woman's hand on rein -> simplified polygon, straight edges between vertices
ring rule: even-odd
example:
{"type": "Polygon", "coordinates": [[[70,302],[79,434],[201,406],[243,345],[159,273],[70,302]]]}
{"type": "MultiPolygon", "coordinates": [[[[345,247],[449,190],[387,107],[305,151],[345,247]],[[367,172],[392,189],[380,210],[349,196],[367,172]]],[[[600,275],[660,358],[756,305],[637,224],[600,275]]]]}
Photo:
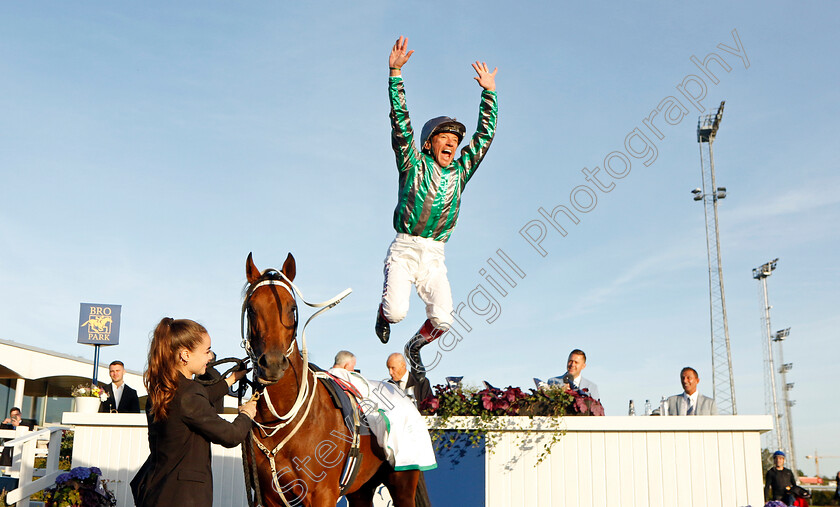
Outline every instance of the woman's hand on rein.
{"type": "Polygon", "coordinates": [[[240,370],[234,372],[226,378],[225,377],[225,382],[231,387],[238,381],[245,377],[251,370],[250,368],[246,369],[240,370]]]}
{"type": "Polygon", "coordinates": [[[242,405],[238,407],[239,413],[243,413],[247,415],[252,419],[254,419],[256,414],[256,409],[257,401],[256,399],[252,399],[242,405]]]}

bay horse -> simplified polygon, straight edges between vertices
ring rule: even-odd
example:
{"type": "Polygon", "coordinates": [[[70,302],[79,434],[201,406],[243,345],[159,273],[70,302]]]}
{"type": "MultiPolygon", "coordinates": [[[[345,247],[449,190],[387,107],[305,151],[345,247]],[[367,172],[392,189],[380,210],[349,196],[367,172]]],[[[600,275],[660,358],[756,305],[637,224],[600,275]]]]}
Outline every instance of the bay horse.
{"type": "MultiPolygon", "coordinates": [[[[246,481],[248,476],[248,463],[253,464],[256,471],[255,497],[267,507],[301,505],[312,507],[334,507],[343,492],[351,507],[370,507],[377,487],[382,483],[386,486],[396,507],[414,507],[415,490],[419,479],[419,470],[394,471],[374,436],[353,436],[346,426],[340,410],[336,409],[323,383],[309,371],[304,328],[301,349],[297,342],[298,312],[294,293],[297,289],[292,282],[297,271],[294,257],[289,253],[281,271],[270,269],[260,273],[249,253],[246,263],[247,282],[242,315],[243,345],[251,358],[257,383],[263,386],[258,402],[255,423],[245,447],[246,481]],[[356,471],[346,470],[347,458],[360,453],[362,462],[356,471]],[[348,484],[347,476],[356,473],[355,480],[348,484]],[[345,491],[340,491],[342,479],[345,483],[345,491]],[[353,450],[355,441],[359,450],[353,450]]],[[[335,302],[311,306],[332,306],[335,302]]]]}

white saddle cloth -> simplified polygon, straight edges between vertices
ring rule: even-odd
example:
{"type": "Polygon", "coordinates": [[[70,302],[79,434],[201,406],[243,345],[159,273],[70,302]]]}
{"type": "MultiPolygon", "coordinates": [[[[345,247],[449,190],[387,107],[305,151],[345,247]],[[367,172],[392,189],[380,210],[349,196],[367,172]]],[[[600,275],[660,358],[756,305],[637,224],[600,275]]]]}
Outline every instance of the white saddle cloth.
{"type": "Polygon", "coordinates": [[[338,368],[331,368],[329,373],[353,385],[361,394],[363,398],[360,403],[369,425],[371,433],[375,435],[387,456],[389,462],[395,470],[429,470],[437,467],[431,439],[425,421],[419,413],[412,400],[394,385],[390,383],[365,379],[361,374],[338,368]]]}

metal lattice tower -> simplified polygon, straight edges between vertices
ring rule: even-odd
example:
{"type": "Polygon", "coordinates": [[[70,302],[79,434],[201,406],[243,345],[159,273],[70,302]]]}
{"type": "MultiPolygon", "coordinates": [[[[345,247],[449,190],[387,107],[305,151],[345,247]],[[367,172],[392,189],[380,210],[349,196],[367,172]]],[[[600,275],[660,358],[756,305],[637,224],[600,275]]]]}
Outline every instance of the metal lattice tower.
{"type": "Polygon", "coordinates": [[[783,450],[786,454],[789,467],[797,476],[795,453],[793,439],[791,409],[794,403],[789,397],[788,393],[793,388],[793,384],[787,383],[787,373],[792,367],[792,363],[784,363],[782,352],[782,341],[788,337],[790,328],[771,333],[770,311],[772,307],[769,302],[766,280],[776,268],[778,257],[753,270],[753,278],[759,281],[759,293],[762,304],[762,347],[764,351],[765,373],[765,400],[767,411],[773,414],[773,429],[765,435],[765,448],[783,450]],[[775,362],[773,346],[774,341],[777,345],[779,362],[775,362]]]}
{"type": "Polygon", "coordinates": [[[712,145],[721,121],[725,101],[721,103],[715,114],[701,115],[698,120],[697,137],[700,149],[703,188],[693,190],[694,201],[704,201],[707,251],[709,270],[710,315],[713,376],[713,395],[721,414],[737,414],[734,382],[721,260],[717,207],[719,200],[726,197],[726,187],[716,187],[712,145]]]}
{"type": "Polygon", "coordinates": [[[795,452],[792,423],[792,408],[796,401],[790,399],[789,392],[794,388],[794,383],[787,383],[787,373],[792,369],[793,363],[784,363],[782,342],[789,336],[790,328],[777,331],[774,336],[773,341],[778,344],[778,354],[780,366],[778,371],[781,376],[781,382],[779,385],[782,390],[783,396],[783,404],[785,416],[784,441],[789,456],[788,463],[795,476],[798,476],[796,465],[795,452]]]}

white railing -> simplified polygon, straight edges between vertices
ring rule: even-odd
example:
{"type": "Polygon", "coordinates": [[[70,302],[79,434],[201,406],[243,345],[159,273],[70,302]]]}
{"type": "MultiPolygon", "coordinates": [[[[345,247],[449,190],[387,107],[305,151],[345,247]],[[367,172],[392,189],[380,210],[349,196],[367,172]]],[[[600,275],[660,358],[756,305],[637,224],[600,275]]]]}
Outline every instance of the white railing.
{"type": "MultiPolygon", "coordinates": [[[[613,507],[732,506],[763,505],[760,435],[772,426],[770,416],[733,416],[661,417],[567,417],[558,422],[524,417],[503,419],[490,431],[497,436],[495,450],[480,457],[479,489],[484,507],[506,507],[511,505],[546,506],[613,507]],[[558,432],[563,433],[544,460],[537,464],[544,447],[558,432]]],[[[105,479],[114,481],[119,506],[133,506],[128,483],[148,455],[146,419],[143,414],[87,414],[65,413],[62,423],[75,425],[73,466],[99,466],[105,479]]],[[[211,450],[214,488],[214,506],[245,507],[246,503],[240,450],[213,445],[211,450]]],[[[437,483],[431,472],[426,475],[430,494],[443,491],[445,498],[451,489],[460,486],[437,483]]],[[[470,418],[452,418],[441,429],[470,428],[470,418]]],[[[441,462],[439,475],[457,479],[464,474],[449,469],[450,464],[441,462]]],[[[464,504],[449,502],[445,499],[432,501],[438,507],[464,504]]],[[[440,426],[438,418],[428,418],[427,423],[434,428],[440,426]]],[[[384,494],[373,505],[384,506],[389,503],[384,494]]]]}
{"type": "Polygon", "coordinates": [[[19,507],[29,507],[31,495],[54,485],[56,479],[62,472],[59,468],[60,449],[62,432],[66,427],[55,426],[30,432],[26,428],[13,430],[0,430],[0,438],[15,437],[5,442],[2,446],[13,448],[11,467],[2,467],[7,470],[9,476],[18,479],[18,488],[8,491],[5,502],[9,505],[15,504],[19,507]],[[37,451],[36,447],[39,440],[49,440],[44,476],[33,481],[35,469],[34,463],[37,451]]]}

